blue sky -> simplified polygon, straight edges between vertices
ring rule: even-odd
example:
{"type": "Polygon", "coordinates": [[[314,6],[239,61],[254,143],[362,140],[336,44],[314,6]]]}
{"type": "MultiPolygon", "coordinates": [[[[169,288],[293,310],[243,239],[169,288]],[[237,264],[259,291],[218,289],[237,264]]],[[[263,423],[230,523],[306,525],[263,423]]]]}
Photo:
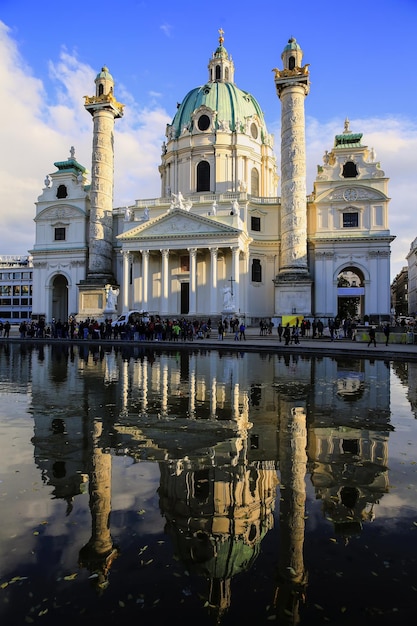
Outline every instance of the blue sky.
{"type": "Polygon", "coordinates": [[[2,123],[0,127],[0,203],[2,219],[0,254],[23,254],[34,245],[34,203],[41,192],[45,175],[54,170],[53,162],[68,158],[71,145],[75,146],[77,160],[89,169],[91,164],[91,118],[84,108],[84,95],[94,95],[94,77],[104,64],[108,66],[116,82],[115,96],[126,105],[124,118],[116,122],[115,205],[126,205],[138,198],[158,197],[160,191],[158,167],[166,123],[172,120],[177,106],[189,90],[207,81],[207,63],[218,42],[218,28],[224,28],[224,45],[235,61],[235,84],[254,95],[262,107],[269,132],[275,133],[275,146],[279,157],[280,104],[275,92],[272,68],[281,66],[281,53],[289,37],[295,36],[304,51],[304,63],[310,63],[311,90],[306,102],[307,148],[307,191],[311,193],[317,168],[325,149],[332,149],[335,134],[342,132],[344,119],[348,116],[352,132],[363,132],[363,143],[376,149],[377,157],[390,181],[390,230],[397,237],[392,246],[392,278],[405,264],[411,241],[417,236],[416,206],[417,202],[417,135],[415,62],[417,58],[417,2],[413,0],[365,0],[356,6],[327,0],[290,2],[259,0],[251,6],[238,0],[224,1],[218,7],[212,3],[125,0],[124,4],[109,2],[58,5],[53,1],[0,0],[0,71],[2,123]]]}

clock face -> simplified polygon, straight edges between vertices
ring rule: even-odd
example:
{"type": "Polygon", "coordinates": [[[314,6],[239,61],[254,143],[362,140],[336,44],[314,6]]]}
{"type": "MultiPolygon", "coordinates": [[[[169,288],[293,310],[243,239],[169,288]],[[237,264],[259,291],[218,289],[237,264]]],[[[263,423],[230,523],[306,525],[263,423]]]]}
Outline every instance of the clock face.
{"type": "Polygon", "coordinates": [[[358,194],[356,190],[354,189],[346,189],[343,194],[344,199],[347,201],[355,201],[357,198],[358,194]]]}

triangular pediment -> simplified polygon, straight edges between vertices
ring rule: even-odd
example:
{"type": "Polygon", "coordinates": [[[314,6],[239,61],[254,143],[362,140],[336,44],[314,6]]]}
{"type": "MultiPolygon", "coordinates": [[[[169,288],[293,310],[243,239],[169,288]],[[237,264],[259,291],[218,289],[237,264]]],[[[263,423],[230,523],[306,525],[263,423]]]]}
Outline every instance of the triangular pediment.
{"type": "Polygon", "coordinates": [[[154,240],[171,238],[180,239],[185,239],[191,237],[199,237],[206,238],[222,236],[230,236],[237,237],[241,232],[241,230],[232,226],[222,223],[217,217],[212,217],[199,216],[182,209],[172,209],[163,215],[140,224],[121,234],[117,238],[122,241],[154,240]]]}

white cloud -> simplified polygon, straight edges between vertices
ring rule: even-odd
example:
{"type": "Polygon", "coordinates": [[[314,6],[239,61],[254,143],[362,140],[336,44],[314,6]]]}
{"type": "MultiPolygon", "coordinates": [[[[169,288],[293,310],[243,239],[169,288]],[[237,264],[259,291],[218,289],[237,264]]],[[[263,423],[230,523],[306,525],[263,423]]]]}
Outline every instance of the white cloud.
{"type": "Polygon", "coordinates": [[[165,23],[161,25],[160,28],[164,33],[167,37],[169,37],[171,36],[171,32],[173,28],[173,27],[171,24],[165,23]]]}
{"type": "MultiPolygon", "coordinates": [[[[42,81],[36,78],[20,54],[8,28],[0,21],[0,83],[3,87],[0,102],[0,116],[8,123],[0,125],[0,204],[2,211],[2,227],[0,237],[0,254],[24,254],[33,247],[35,234],[34,221],[36,201],[42,190],[46,174],[55,171],[53,162],[68,159],[70,147],[75,146],[77,160],[89,170],[91,166],[92,124],[91,118],[84,108],[84,95],[94,95],[95,71],[64,48],[57,62],[50,60],[48,68],[53,90],[47,94],[42,81]]],[[[128,91],[121,87],[116,95],[126,106],[124,119],[116,120],[115,203],[121,205],[133,202],[137,197],[154,197],[159,195],[160,188],[158,168],[165,129],[169,116],[160,108],[155,110],[139,109],[128,91]]]]}

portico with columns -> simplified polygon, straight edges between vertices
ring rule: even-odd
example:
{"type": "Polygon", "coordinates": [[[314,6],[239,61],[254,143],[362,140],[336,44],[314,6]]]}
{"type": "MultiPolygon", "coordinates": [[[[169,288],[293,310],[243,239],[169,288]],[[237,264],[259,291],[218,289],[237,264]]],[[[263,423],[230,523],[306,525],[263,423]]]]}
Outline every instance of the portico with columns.
{"type": "Polygon", "coordinates": [[[143,224],[129,229],[119,236],[123,269],[122,301],[124,310],[134,309],[157,313],[162,316],[194,315],[198,317],[219,315],[223,308],[223,290],[227,287],[231,288],[234,305],[230,310],[231,314],[244,315],[247,307],[246,299],[248,274],[247,267],[250,239],[238,216],[226,216],[230,224],[221,223],[221,217],[216,221],[177,208],[143,224]]]}

